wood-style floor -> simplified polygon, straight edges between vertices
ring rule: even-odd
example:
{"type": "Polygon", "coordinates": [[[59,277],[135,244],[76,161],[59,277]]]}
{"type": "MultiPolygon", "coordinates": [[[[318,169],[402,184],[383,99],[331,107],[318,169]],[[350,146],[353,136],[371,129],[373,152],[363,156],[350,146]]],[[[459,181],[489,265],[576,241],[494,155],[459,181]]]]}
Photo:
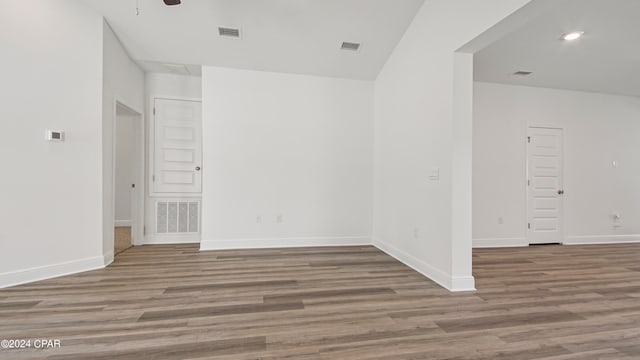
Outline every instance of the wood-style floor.
{"type": "Polygon", "coordinates": [[[131,227],[114,227],[114,254],[116,255],[131,247],[132,246],[131,235],[131,227]]]}
{"type": "Polygon", "coordinates": [[[474,250],[474,269],[478,292],[452,294],[373,247],[321,248],[200,252],[196,245],[134,247],[120,254],[113,265],[100,270],[0,290],[0,339],[39,338],[61,339],[62,348],[46,350],[0,350],[1,359],[311,359],[640,359],[640,245],[563,247],[559,246],[512,249],[474,250]]]}

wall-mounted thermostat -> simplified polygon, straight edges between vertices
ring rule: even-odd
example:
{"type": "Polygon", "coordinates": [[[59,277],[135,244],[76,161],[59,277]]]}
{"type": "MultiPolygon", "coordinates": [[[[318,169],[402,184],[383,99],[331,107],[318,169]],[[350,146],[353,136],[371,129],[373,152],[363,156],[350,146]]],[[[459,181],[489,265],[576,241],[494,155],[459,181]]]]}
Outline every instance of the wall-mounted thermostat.
{"type": "Polygon", "coordinates": [[[46,137],[47,140],[50,141],[64,141],[64,131],[56,130],[47,130],[46,137]]]}

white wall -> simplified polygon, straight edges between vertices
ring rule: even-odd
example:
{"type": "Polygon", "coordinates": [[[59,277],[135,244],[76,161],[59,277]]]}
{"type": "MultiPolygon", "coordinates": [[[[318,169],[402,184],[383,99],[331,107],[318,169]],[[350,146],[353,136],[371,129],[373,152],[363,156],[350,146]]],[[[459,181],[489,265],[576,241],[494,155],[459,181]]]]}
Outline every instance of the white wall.
{"type": "Polygon", "coordinates": [[[116,166],[115,177],[115,222],[116,226],[130,226],[132,218],[132,189],[131,185],[137,182],[136,176],[137,172],[136,165],[136,157],[138,141],[136,131],[136,122],[139,118],[117,113],[116,120],[116,157],[115,162],[116,166]]]}
{"type": "Polygon", "coordinates": [[[147,230],[145,236],[144,243],[149,244],[172,243],[183,243],[200,242],[200,234],[156,234],[155,207],[156,201],[200,200],[202,198],[198,195],[194,196],[190,193],[188,198],[179,194],[169,195],[151,195],[151,189],[153,185],[150,181],[149,166],[149,155],[153,145],[150,140],[150,125],[153,118],[153,97],[198,100],[202,98],[202,80],[200,77],[179,75],[175,74],[153,73],[147,73],[145,77],[145,100],[147,112],[145,118],[145,129],[147,148],[145,159],[145,182],[148,184],[145,199],[145,225],[147,230]]]}
{"type": "MultiPolygon", "coordinates": [[[[114,247],[114,161],[114,125],[116,114],[116,100],[139,114],[143,114],[144,100],[144,72],[131,60],[114,33],[106,22],[104,22],[103,53],[103,92],[102,155],[103,233],[103,251],[106,258],[112,258],[114,247]]],[[[134,238],[141,237],[141,229],[132,229],[134,238]]],[[[141,202],[143,197],[139,192],[132,195],[138,197],[141,202]]],[[[143,190],[137,188],[136,191],[140,192],[143,190]]]]}
{"type": "MultiPolygon", "coordinates": [[[[460,101],[453,96],[466,96],[465,89],[454,88],[454,79],[459,80],[454,70],[454,52],[459,48],[528,2],[524,0],[497,0],[472,2],[460,0],[427,0],[423,6],[375,82],[374,199],[374,241],[377,246],[451,290],[467,290],[475,287],[471,271],[471,223],[466,225],[469,229],[467,236],[452,236],[453,222],[454,200],[471,210],[470,188],[466,199],[456,199],[452,191],[454,154],[462,158],[461,167],[465,166],[464,154],[470,153],[470,128],[454,126],[454,102],[460,101]],[[433,169],[439,169],[440,180],[429,180],[433,169]],[[454,130],[460,141],[456,140],[454,149],[454,130]],[[458,145],[464,153],[458,154],[458,145]]],[[[468,84],[461,83],[471,91],[470,59],[465,56],[463,67],[468,84]]],[[[461,104],[471,109],[470,96],[467,104],[461,104]]],[[[471,162],[468,158],[466,164],[470,172],[471,162]]]]}
{"type": "Polygon", "coordinates": [[[566,243],[615,242],[640,241],[640,148],[640,98],[581,92],[485,83],[476,83],[474,108],[473,233],[475,246],[526,246],[526,133],[529,125],[546,125],[564,128],[565,164],[564,172],[566,243]],[[611,215],[614,211],[621,215],[620,227],[614,230],[611,215]],[[503,217],[503,224],[498,224],[498,217],[503,217]],[[613,161],[617,161],[617,168],[612,166],[613,161]]]}
{"type": "Polygon", "coordinates": [[[319,77],[203,67],[203,200],[202,249],[320,245],[370,243],[372,178],[372,117],[373,83],[369,82],[319,77]]]}
{"type": "Polygon", "coordinates": [[[0,127],[5,135],[0,143],[0,161],[2,168],[0,179],[0,280],[0,287],[102,266],[102,200],[101,137],[102,17],[78,1],[40,0],[37,5],[30,1],[4,1],[0,13],[0,120],[0,127]],[[65,142],[45,142],[45,129],[65,130],[66,134],[65,142]]]}

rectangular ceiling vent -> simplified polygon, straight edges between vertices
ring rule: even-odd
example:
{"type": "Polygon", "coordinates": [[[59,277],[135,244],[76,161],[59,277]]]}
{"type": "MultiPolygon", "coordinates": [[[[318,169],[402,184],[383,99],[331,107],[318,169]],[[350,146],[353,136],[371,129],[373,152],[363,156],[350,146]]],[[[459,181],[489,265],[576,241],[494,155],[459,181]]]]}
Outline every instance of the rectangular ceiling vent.
{"type": "Polygon", "coordinates": [[[532,74],[534,72],[528,71],[516,71],[516,72],[512,74],[515,76],[528,76],[532,74]]]}
{"type": "Polygon", "coordinates": [[[343,42],[341,46],[341,48],[342,50],[357,51],[360,49],[361,44],[357,43],[349,42],[343,42]]]}
{"type": "Polygon", "coordinates": [[[170,73],[184,75],[190,75],[190,72],[186,66],[187,65],[177,64],[163,64],[163,65],[170,73]]]}
{"type": "Polygon", "coordinates": [[[223,27],[219,27],[218,29],[219,31],[219,35],[225,37],[236,38],[240,38],[240,29],[223,27]]]}

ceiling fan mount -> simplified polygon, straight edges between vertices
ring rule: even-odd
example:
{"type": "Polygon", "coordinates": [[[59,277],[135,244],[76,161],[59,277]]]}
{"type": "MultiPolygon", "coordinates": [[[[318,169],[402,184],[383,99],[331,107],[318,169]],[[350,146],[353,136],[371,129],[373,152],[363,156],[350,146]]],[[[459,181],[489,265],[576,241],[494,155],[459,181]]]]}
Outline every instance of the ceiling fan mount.
{"type": "Polygon", "coordinates": [[[181,0],[164,0],[164,3],[169,6],[177,5],[181,4],[181,0]]]}

